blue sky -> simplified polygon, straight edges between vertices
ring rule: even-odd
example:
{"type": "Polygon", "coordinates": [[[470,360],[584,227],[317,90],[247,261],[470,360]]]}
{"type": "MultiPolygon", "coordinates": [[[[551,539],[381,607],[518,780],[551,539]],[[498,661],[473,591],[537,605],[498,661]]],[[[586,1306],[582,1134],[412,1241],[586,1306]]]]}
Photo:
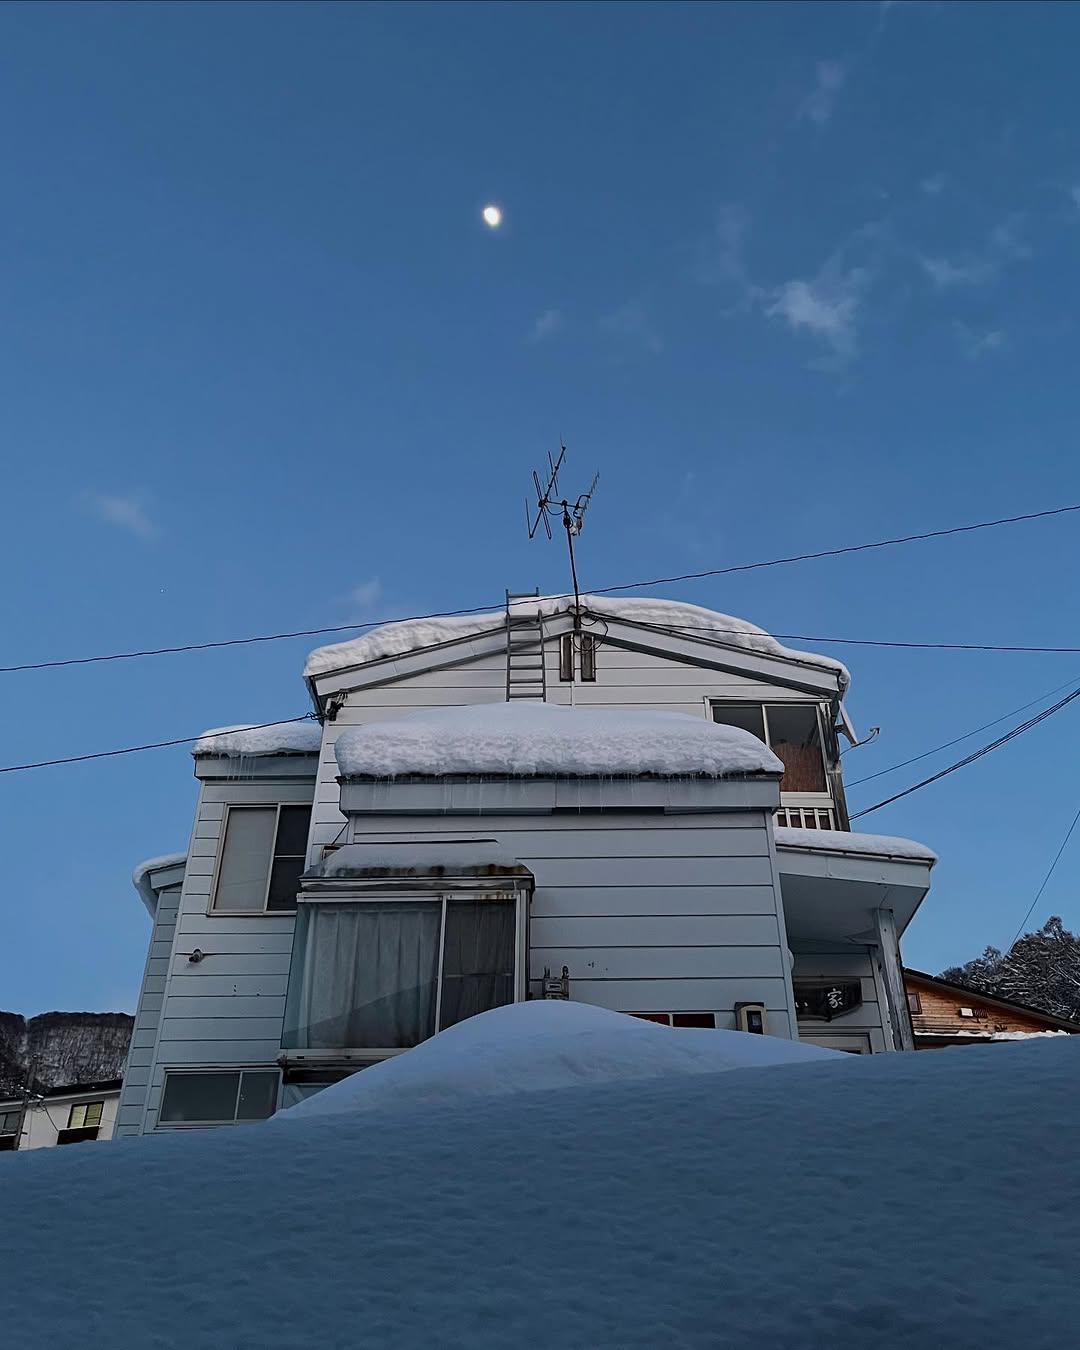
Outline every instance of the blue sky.
{"type": "MultiPolygon", "coordinates": [[[[1076,389],[1080,295],[1080,98],[1074,77],[1080,10],[1072,5],[817,5],[8,6],[0,12],[1,237],[0,416],[5,475],[4,665],[497,602],[505,589],[566,587],[562,548],[525,538],[522,503],[531,470],[564,435],[574,484],[603,474],[581,549],[582,584],[602,587],[1080,501],[1076,389]],[[478,213],[488,200],[504,206],[504,227],[485,230],[478,213]]],[[[128,876],[139,858],[185,847],[196,793],[184,748],[0,778],[8,883],[0,951],[0,1006],[21,1010],[133,1007],[149,928],[128,876]]],[[[1069,516],[980,534],[663,589],[784,634],[1077,646],[1076,518],[1069,516]]],[[[1078,804],[1070,763],[1080,710],[1074,705],[1012,746],[862,823],[928,841],[942,854],[933,889],[904,946],[908,962],[935,970],[1011,939],[1078,804]]],[[[5,677],[4,764],[93,751],[305,712],[301,641],[5,677]]],[[[856,725],[883,727],[879,741],[847,757],[849,779],[889,767],[1080,676],[1080,657],[824,648],[849,661],[856,725]]],[[[1035,913],[1080,925],[1080,847],[1072,847],[1035,913]]],[[[975,742],[849,792],[856,810],[944,764],[975,742]]]]}

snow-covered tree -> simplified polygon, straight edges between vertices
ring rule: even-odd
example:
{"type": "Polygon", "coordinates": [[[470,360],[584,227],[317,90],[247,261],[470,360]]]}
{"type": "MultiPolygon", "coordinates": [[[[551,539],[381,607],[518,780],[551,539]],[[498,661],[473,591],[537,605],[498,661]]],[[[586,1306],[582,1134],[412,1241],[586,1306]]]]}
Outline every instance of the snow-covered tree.
{"type": "Polygon", "coordinates": [[[1068,1020],[1080,1021],[1080,938],[1065,928],[1060,917],[1052,916],[1040,930],[1022,936],[1006,954],[993,947],[987,947],[982,955],[961,966],[944,971],[941,978],[986,993],[1015,1001],[1068,1020]]]}

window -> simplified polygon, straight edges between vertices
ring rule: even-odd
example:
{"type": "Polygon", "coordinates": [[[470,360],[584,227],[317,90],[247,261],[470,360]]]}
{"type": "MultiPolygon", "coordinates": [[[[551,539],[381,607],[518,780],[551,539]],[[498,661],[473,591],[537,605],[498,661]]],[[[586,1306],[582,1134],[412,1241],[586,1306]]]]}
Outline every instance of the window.
{"type": "Polygon", "coordinates": [[[780,790],[787,793],[828,793],[818,708],[816,703],[761,704],[716,702],[711,705],[714,721],[746,730],[765,742],[785,766],[780,790]]]}
{"type": "Polygon", "coordinates": [[[294,911],[305,859],[311,812],[311,806],[284,804],[252,807],[233,806],[227,807],[224,834],[212,905],[214,912],[241,912],[294,911]]]}
{"type": "Polygon", "coordinates": [[[560,680],[566,682],[574,681],[574,659],[573,636],[570,632],[561,636],[559,645],[560,665],[560,680]]]}
{"type": "Polygon", "coordinates": [[[477,1013],[514,1002],[517,983],[518,900],[504,896],[449,896],[403,899],[307,901],[299,905],[285,1018],[284,1048],[297,1050],[404,1049],[477,1013]]]}
{"type": "Polygon", "coordinates": [[[594,634],[583,633],[580,638],[581,668],[581,681],[586,682],[596,682],[596,639],[594,634]]]}
{"type": "Polygon", "coordinates": [[[56,1144],[63,1145],[93,1141],[98,1138],[99,1129],[96,1125],[91,1127],[69,1128],[58,1131],[56,1144]]]}
{"type": "Polygon", "coordinates": [[[920,1015],[922,1012],[921,998],[917,991],[907,991],[907,1001],[909,1012],[915,1015],[920,1015]]]}
{"type": "Polygon", "coordinates": [[[95,1127],[100,1126],[104,1104],[103,1100],[72,1105],[69,1112],[68,1129],[80,1129],[86,1127],[95,1127]]]}
{"type": "Polygon", "coordinates": [[[18,1132],[20,1126],[21,1110],[14,1110],[0,1111],[0,1135],[18,1132]]]}
{"type": "Polygon", "coordinates": [[[170,1071],[166,1073],[159,1118],[159,1124],[221,1124],[266,1119],[275,1112],[280,1073],[276,1070],[207,1071],[170,1071]]]}
{"type": "Polygon", "coordinates": [[[715,1029],[715,1013],[653,1013],[632,1013],[631,1016],[663,1025],[686,1028],[702,1028],[715,1029]]]}
{"type": "Polygon", "coordinates": [[[580,679],[584,682],[595,682],[597,677],[596,670],[596,654],[597,646],[596,635],[589,633],[566,633],[561,636],[559,646],[560,680],[568,683],[575,680],[576,653],[580,655],[580,679]]]}

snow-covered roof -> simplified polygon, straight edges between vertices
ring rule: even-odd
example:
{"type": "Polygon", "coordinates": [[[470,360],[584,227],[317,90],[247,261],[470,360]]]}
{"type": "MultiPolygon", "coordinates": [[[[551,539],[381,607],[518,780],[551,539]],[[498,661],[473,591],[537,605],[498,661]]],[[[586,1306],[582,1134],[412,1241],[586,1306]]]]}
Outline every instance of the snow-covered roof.
{"type": "Polygon", "coordinates": [[[512,851],[494,840],[459,837],[450,840],[390,842],[365,840],[360,844],[347,844],[335,850],[304,874],[305,878],[341,879],[382,872],[415,874],[474,875],[489,871],[526,870],[512,851]]]}
{"type": "MultiPolygon", "coordinates": [[[[844,688],[851,682],[845,666],[835,659],[785,647],[765,631],[747,621],[684,602],[644,597],[585,596],[581,597],[582,608],[599,619],[611,618],[662,629],[687,638],[694,638],[776,658],[796,661],[836,672],[844,688]]],[[[506,621],[504,611],[417,619],[377,627],[361,637],[315,649],[308,655],[304,675],[310,678],[501,629],[506,621]]],[[[548,618],[571,612],[574,605],[573,595],[524,598],[514,603],[523,615],[539,612],[548,618]]],[[[602,623],[594,630],[603,633],[602,623]]]]}
{"type": "Polygon", "coordinates": [[[170,854],[157,856],[146,860],[136,866],[132,874],[133,884],[151,915],[156,911],[157,896],[149,880],[151,873],[168,868],[186,864],[187,854],[182,852],[170,854]]]}
{"type": "Polygon", "coordinates": [[[1077,1340],[1080,1153],[1067,1142],[1080,1066],[1080,1042],[1061,1036],[929,1054],[846,1055],[718,1072],[731,1043],[748,1057],[811,1051],[777,1038],[656,1027],[606,1035],[600,1011],[542,1003],[505,1010],[504,1035],[488,1020],[474,1055],[451,1032],[326,1092],[356,1109],[291,1114],[274,1123],[185,1130],[119,1146],[19,1151],[3,1162],[4,1276],[17,1295],[4,1302],[5,1341],[12,1346],[67,1346],[87,1324],[108,1330],[84,1339],[123,1350],[297,1349],[302,1346],[502,1350],[546,1340],[597,1350],[722,1346],[727,1350],[860,1346],[1056,1350],[1077,1340]],[[513,1014],[548,1016],[558,1047],[526,1035],[513,1014]],[[933,1240],[912,1241],[912,1219],[932,1215],[933,1240]],[[932,1122],[936,1137],[963,1145],[932,1148],[914,1122],[932,1122]],[[168,1259],[147,1261],[161,1251],[163,1215],[168,1215],[168,1259]],[[692,1043],[702,1046],[698,1071],[688,1071],[692,1043]],[[93,1231],[120,1234],[118,1241],[86,1242],[93,1231]],[[359,1098],[369,1074],[369,1107],[359,1098]]]}
{"type": "Polygon", "coordinates": [[[215,729],[203,733],[195,743],[192,752],[193,756],[220,755],[266,756],[280,754],[314,754],[320,752],[322,729],[318,722],[305,720],[266,725],[241,725],[215,729]]]}
{"type": "Polygon", "coordinates": [[[890,857],[936,863],[938,855],[925,845],[905,838],[838,831],[776,827],[774,833],[777,846],[783,847],[890,857]]]}
{"type": "Polygon", "coordinates": [[[346,730],[338,738],[335,749],[340,772],[347,777],[439,776],[482,773],[502,777],[549,775],[581,777],[654,775],[664,777],[702,776],[715,778],[751,774],[781,774],[783,765],[761,741],[747,732],[700,717],[657,711],[612,711],[529,702],[480,704],[426,711],[346,730]]]}

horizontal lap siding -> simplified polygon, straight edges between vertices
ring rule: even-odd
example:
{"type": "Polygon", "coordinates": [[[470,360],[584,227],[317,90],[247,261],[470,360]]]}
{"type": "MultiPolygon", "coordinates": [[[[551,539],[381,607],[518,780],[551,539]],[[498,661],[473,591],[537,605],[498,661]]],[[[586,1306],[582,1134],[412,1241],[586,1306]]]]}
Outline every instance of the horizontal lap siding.
{"type": "Polygon", "coordinates": [[[787,980],[789,962],[778,912],[768,829],[764,812],[734,812],[708,816],[662,818],[654,815],[612,817],[610,827],[589,816],[428,820],[403,817],[355,817],[351,836],[356,842],[448,839],[458,836],[496,839],[534,873],[536,884],[530,915],[530,979],[539,980],[545,970],[569,969],[571,997],[622,1011],[715,1011],[725,1025],[732,1023],[736,1001],[763,1001],[771,1011],[770,1032],[791,1035],[791,1011],[787,980]]]}
{"type": "MultiPolygon", "coordinates": [[[[165,963],[166,980],[159,995],[161,1015],[152,1061],[138,1068],[146,1103],[144,1129],[154,1128],[164,1072],[166,1068],[204,1064],[273,1064],[279,1053],[294,923],[292,915],[241,916],[209,913],[211,886],[228,804],[310,803],[315,787],[311,780],[249,780],[240,782],[215,781],[202,784],[176,928],[165,963]],[[204,955],[197,963],[187,959],[197,947],[204,955]]],[[[123,1128],[132,1129],[125,1116],[123,1128]]]]}
{"type": "Polygon", "coordinates": [[[140,1134],[146,1107],[146,1079],[142,1078],[142,1073],[148,1073],[153,1057],[153,1049],[157,1034],[163,993],[166,983],[182,890],[176,887],[159,894],[137,1008],[113,1134],[114,1139],[140,1134]]]}
{"type": "Polygon", "coordinates": [[[813,982],[832,980],[840,982],[860,981],[862,1002],[859,1008],[828,1021],[817,1019],[801,1019],[798,1024],[800,1035],[807,1038],[817,1035],[839,1036],[848,1033],[869,1035],[872,1053],[886,1051],[890,1037],[887,1015],[878,1000],[878,988],[874,976],[872,955],[869,951],[849,952],[795,953],[793,980],[813,982]]]}

